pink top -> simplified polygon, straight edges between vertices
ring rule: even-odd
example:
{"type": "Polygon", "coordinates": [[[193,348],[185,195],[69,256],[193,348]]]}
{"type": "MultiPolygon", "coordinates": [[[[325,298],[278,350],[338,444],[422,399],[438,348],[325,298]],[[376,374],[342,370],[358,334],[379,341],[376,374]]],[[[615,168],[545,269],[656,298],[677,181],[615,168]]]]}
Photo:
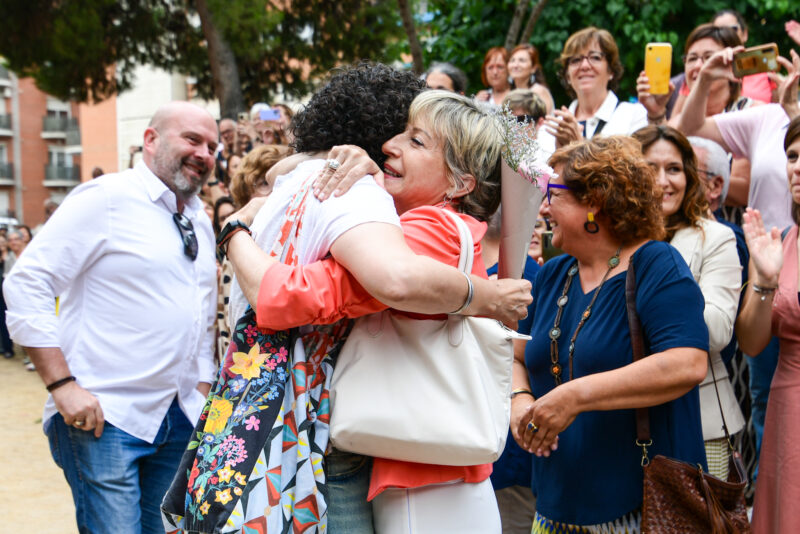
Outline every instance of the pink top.
{"type": "Polygon", "coordinates": [[[791,214],[791,199],[787,185],[786,160],[783,144],[789,119],[782,107],[778,104],[768,104],[734,112],[718,114],[713,117],[723,139],[735,156],[749,158],[751,165],[751,177],[748,198],[748,206],[759,210],[768,229],[773,226],[782,229],[794,223],[791,214]]]}
{"type": "Polygon", "coordinates": [[[760,73],[746,76],[742,80],[741,95],[766,103],[772,102],[772,91],[777,87],[769,78],[767,73],[760,73]]]}
{"type": "MultiPolygon", "coordinates": [[[[369,295],[347,270],[330,257],[320,261],[302,266],[275,264],[266,271],[260,287],[256,311],[258,325],[263,328],[284,329],[304,324],[329,324],[346,317],[352,318],[383,310],[388,307],[369,295]]],[[[413,463],[374,457],[368,500],[372,499],[387,488],[412,488],[460,480],[471,483],[485,481],[492,472],[492,464],[472,466],[443,466],[413,463]]],[[[440,207],[425,206],[410,210],[399,217],[406,241],[415,253],[427,256],[452,266],[457,266],[460,253],[459,229],[440,207]]],[[[480,242],[487,228],[486,224],[464,214],[458,214],[466,223],[471,232],[475,246],[472,275],[488,278],[480,251],[480,242]]],[[[421,319],[446,318],[446,315],[437,316],[407,314],[421,319]]]]}

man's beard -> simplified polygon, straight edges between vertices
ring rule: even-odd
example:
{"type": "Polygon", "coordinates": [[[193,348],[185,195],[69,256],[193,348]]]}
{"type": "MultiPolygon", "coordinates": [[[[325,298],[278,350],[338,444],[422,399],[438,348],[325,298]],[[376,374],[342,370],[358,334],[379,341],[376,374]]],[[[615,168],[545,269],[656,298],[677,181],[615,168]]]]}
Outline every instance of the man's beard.
{"type": "Polygon", "coordinates": [[[163,149],[158,151],[155,155],[154,160],[155,167],[163,172],[163,177],[159,176],[172,191],[183,200],[187,200],[193,196],[198,194],[210,175],[211,170],[207,169],[204,163],[195,163],[195,165],[206,170],[200,182],[195,184],[192,180],[184,175],[182,171],[183,164],[192,157],[171,159],[170,149],[165,145],[163,149]]]}
{"type": "Polygon", "coordinates": [[[207,178],[203,180],[201,184],[195,184],[183,174],[179,166],[173,177],[173,184],[175,188],[175,194],[186,200],[199,193],[207,178]]]}

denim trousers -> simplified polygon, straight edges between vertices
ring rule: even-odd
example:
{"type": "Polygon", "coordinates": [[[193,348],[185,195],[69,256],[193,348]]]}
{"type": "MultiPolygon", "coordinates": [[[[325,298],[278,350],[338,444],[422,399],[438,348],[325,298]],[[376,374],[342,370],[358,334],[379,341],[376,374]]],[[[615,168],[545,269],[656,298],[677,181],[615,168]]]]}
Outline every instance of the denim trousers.
{"type": "Polygon", "coordinates": [[[372,461],[371,457],[348,453],[334,449],[325,457],[328,492],[328,506],[327,513],[329,534],[374,534],[372,504],[367,501],[371,471],[372,461]]]}
{"type": "Polygon", "coordinates": [[[58,413],[48,421],[45,427],[54,461],[62,470],[71,489],[75,506],[78,529],[81,534],[164,534],[159,505],[171,482],[193,430],[193,426],[182,412],[176,399],[172,403],[152,444],[134,437],[106,422],[101,438],[95,438],[94,434],[65,424],[62,416],[58,413]]]}

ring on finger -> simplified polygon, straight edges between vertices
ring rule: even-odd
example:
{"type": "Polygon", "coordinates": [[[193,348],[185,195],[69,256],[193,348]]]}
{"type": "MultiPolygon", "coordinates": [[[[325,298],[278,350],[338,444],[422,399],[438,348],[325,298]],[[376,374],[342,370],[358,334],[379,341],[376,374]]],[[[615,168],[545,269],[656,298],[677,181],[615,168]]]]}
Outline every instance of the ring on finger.
{"type": "Polygon", "coordinates": [[[527,425],[527,429],[532,431],[534,433],[538,432],[539,428],[533,421],[530,421],[527,425]]]}
{"type": "Polygon", "coordinates": [[[81,421],[79,420],[74,422],[74,426],[79,427],[83,426],[84,425],[84,421],[81,421]]]}
{"type": "Polygon", "coordinates": [[[326,162],[327,167],[332,170],[336,170],[340,167],[341,163],[338,160],[334,159],[328,159],[326,162]]]}

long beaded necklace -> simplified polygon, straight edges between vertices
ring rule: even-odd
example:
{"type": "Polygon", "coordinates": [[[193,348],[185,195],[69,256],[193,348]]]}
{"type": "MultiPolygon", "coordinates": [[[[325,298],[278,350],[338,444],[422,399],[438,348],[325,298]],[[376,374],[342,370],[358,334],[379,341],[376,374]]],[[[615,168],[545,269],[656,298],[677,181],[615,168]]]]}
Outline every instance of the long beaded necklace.
{"type": "MultiPolygon", "coordinates": [[[[558,340],[561,335],[560,323],[564,309],[569,299],[567,295],[573,279],[579,270],[577,262],[569,268],[567,279],[561,294],[557,302],[558,310],[553,327],[549,333],[550,341],[551,374],[554,378],[556,385],[561,385],[562,366],[559,360],[558,340]]],[[[589,304],[583,314],[570,340],[568,352],[569,380],[573,380],[573,359],[576,339],[580,331],[591,315],[592,308],[600,291],[612,270],[620,264],[620,255],[622,247],[608,260],[608,268],[599,285],[596,289],[589,304]]]]}

